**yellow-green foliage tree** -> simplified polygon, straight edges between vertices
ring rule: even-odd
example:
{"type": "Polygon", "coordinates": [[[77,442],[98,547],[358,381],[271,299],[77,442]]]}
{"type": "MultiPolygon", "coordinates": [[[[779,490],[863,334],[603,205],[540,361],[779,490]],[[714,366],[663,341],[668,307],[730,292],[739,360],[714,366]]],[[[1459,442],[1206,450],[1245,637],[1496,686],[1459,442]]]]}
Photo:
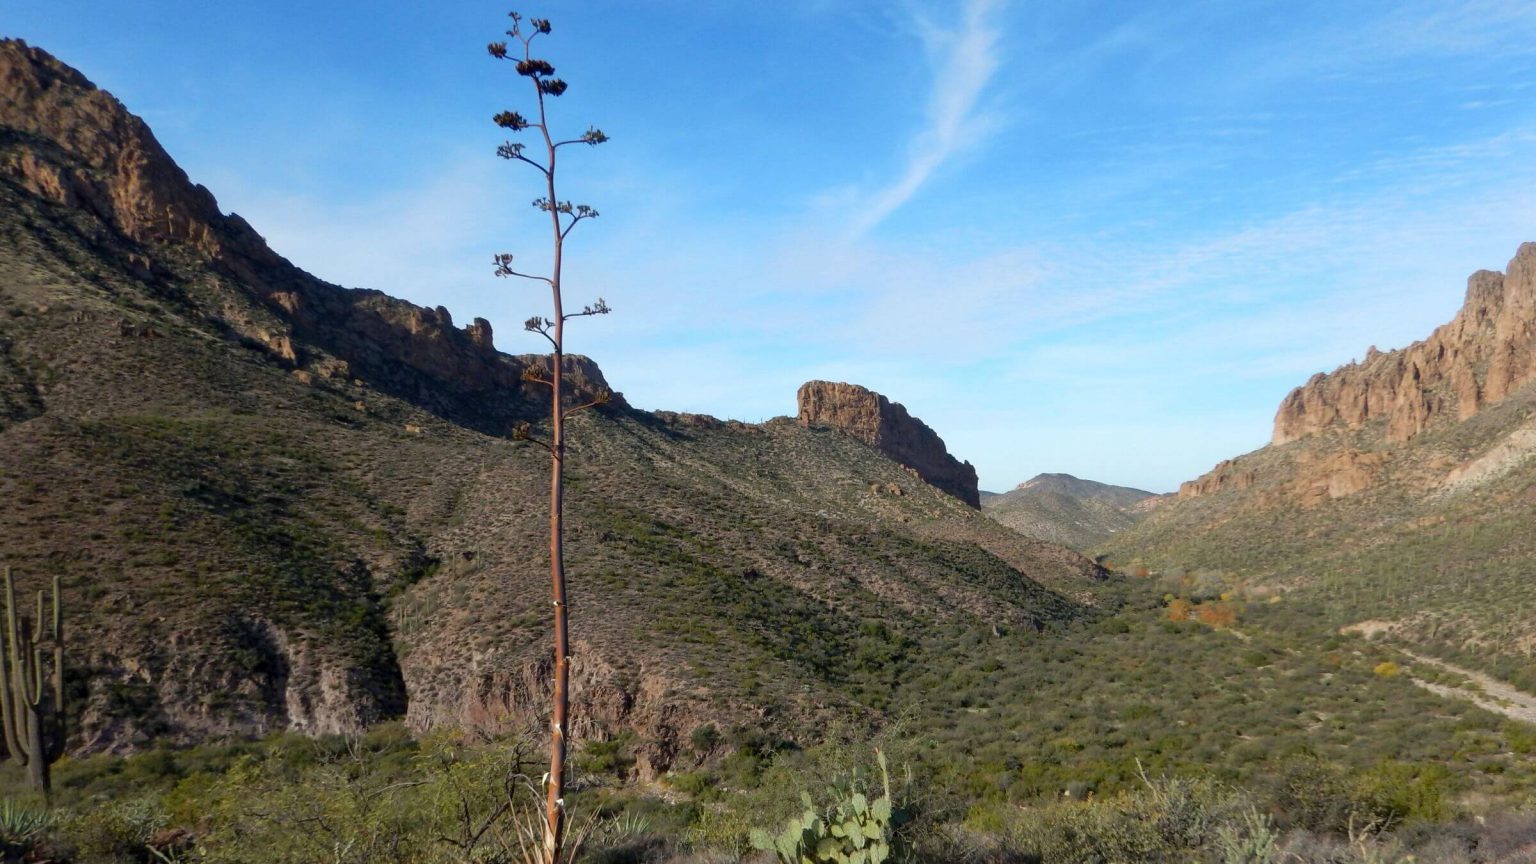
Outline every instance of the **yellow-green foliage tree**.
{"type": "Polygon", "coordinates": [[[1232,604],[1225,602],[1207,602],[1195,607],[1195,616],[1198,621],[1214,628],[1223,629],[1234,627],[1237,621],[1237,613],[1235,608],[1232,604]]]}

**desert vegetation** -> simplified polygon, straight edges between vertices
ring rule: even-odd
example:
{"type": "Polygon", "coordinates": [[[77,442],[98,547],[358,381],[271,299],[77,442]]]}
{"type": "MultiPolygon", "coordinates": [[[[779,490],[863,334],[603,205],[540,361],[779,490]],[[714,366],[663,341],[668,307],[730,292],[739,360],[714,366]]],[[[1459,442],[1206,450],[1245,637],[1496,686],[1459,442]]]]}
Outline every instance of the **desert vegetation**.
{"type": "MultiPolygon", "coordinates": [[[[1265,626],[1259,611],[1280,604],[1217,593],[1214,580],[1116,578],[1101,586],[1094,615],[1035,627],[937,626],[899,646],[901,674],[837,679],[879,713],[852,714],[814,735],[792,740],[746,725],[696,727],[670,769],[641,783],[637,757],[647,742],[630,733],[585,741],[573,750],[569,838],[586,861],[736,861],[793,830],[798,846],[840,861],[830,825],[854,822],[890,861],[1164,861],[1512,861],[1536,828],[1536,732],[1526,725],[1414,686],[1410,676],[1428,673],[1380,641],[1344,634],[1316,643],[1265,626]],[[1220,602],[1236,619],[1215,623],[1167,614],[1180,598],[1196,608],[1220,602]]],[[[449,730],[416,737],[388,723],[362,735],[262,740],[63,760],[55,767],[55,809],[44,810],[16,765],[0,776],[16,809],[5,827],[10,848],[82,861],[518,861],[517,808],[525,806],[545,755],[532,737],[499,738],[449,730]]]]}

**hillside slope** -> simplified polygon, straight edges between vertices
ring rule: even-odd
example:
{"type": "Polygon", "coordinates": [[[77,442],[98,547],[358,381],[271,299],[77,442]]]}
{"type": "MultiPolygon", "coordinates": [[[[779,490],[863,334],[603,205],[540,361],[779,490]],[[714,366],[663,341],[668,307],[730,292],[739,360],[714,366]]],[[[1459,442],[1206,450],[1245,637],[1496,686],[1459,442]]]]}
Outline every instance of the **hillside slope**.
{"type": "Polygon", "coordinates": [[[1091,550],[1140,521],[1161,501],[1161,497],[1146,491],[1085,480],[1066,474],[1040,474],[1005,493],[987,495],[981,502],[983,511],[998,522],[1024,535],[1085,551],[1091,550]]]}
{"type": "Polygon", "coordinates": [[[1464,309],[1428,339],[1396,352],[1370,351],[1366,360],[1314,378],[1288,396],[1277,413],[1273,445],[1225,462],[1181,488],[1178,498],[1108,545],[1116,561],[1136,558],[1165,569],[1229,571],[1247,584],[1283,590],[1297,626],[1332,628],[1357,625],[1503,672],[1536,689],[1530,658],[1536,650],[1536,583],[1528,577],[1536,549],[1536,348],[1536,244],[1523,244],[1504,274],[1481,270],[1469,279],[1464,309]]]}
{"type": "MultiPolygon", "coordinates": [[[[450,724],[504,731],[538,725],[549,661],[544,543],[547,454],[505,437],[514,420],[542,418],[548,406],[522,384],[522,369],[543,360],[497,353],[486,321],[456,328],[447,312],[325,283],[292,266],[176,167],[141,121],[77,73],[35,48],[0,40],[0,409],[0,553],[28,588],[61,573],[71,633],[69,683],[75,749],[90,751],[281,729],[337,733],[401,715],[417,730],[450,724]]],[[[858,441],[783,419],[758,426],[631,410],[620,400],[574,419],[568,468],[574,698],[579,737],[635,731],[642,771],[666,767],[692,730],[705,722],[801,735],[827,712],[877,713],[910,663],[917,635],[944,621],[1027,629],[1084,616],[1082,591],[1101,571],[1076,553],[1017,537],[858,441]]],[[[594,363],[575,357],[566,371],[581,392],[607,386],[594,363]]]]}

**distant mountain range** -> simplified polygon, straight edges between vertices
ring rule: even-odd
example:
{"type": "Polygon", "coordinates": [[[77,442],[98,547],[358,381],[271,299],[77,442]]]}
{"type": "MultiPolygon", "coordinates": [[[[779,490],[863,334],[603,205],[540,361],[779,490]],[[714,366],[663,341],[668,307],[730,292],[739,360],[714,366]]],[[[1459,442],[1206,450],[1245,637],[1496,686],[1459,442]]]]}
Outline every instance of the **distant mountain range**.
{"type": "Polygon", "coordinates": [[[1043,473],[1004,493],[982,492],[981,503],[984,512],[1001,523],[1027,536],[1084,551],[1093,550],[1115,535],[1142,520],[1164,497],[1147,491],[1095,482],[1060,473],[1043,473]]]}

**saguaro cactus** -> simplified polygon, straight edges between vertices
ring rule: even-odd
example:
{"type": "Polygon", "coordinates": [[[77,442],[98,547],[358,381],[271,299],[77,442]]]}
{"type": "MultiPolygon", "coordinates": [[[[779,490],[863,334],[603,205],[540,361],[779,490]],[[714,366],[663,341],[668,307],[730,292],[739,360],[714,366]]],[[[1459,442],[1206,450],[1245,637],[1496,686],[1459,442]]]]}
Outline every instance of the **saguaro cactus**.
{"type": "Polygon", "coordinates": [[[6,747],[11,758],[27,768],[31,784],[46,796],[50,793],[50,765],[62,756],[66,732],[62,673],[64,641],[60,603],[59,576],[53,578],[51,618],[44,618],[45,591],[37,591],[35,618],[30,620],[19,612],[11,570],[7,566],[4,570],[5,604],[5,635],[0,650],[0,718],[6,747]],[[44,643],[51,643],[52,660],[48,678],[49,688],[44,686],[44,643]]]}

